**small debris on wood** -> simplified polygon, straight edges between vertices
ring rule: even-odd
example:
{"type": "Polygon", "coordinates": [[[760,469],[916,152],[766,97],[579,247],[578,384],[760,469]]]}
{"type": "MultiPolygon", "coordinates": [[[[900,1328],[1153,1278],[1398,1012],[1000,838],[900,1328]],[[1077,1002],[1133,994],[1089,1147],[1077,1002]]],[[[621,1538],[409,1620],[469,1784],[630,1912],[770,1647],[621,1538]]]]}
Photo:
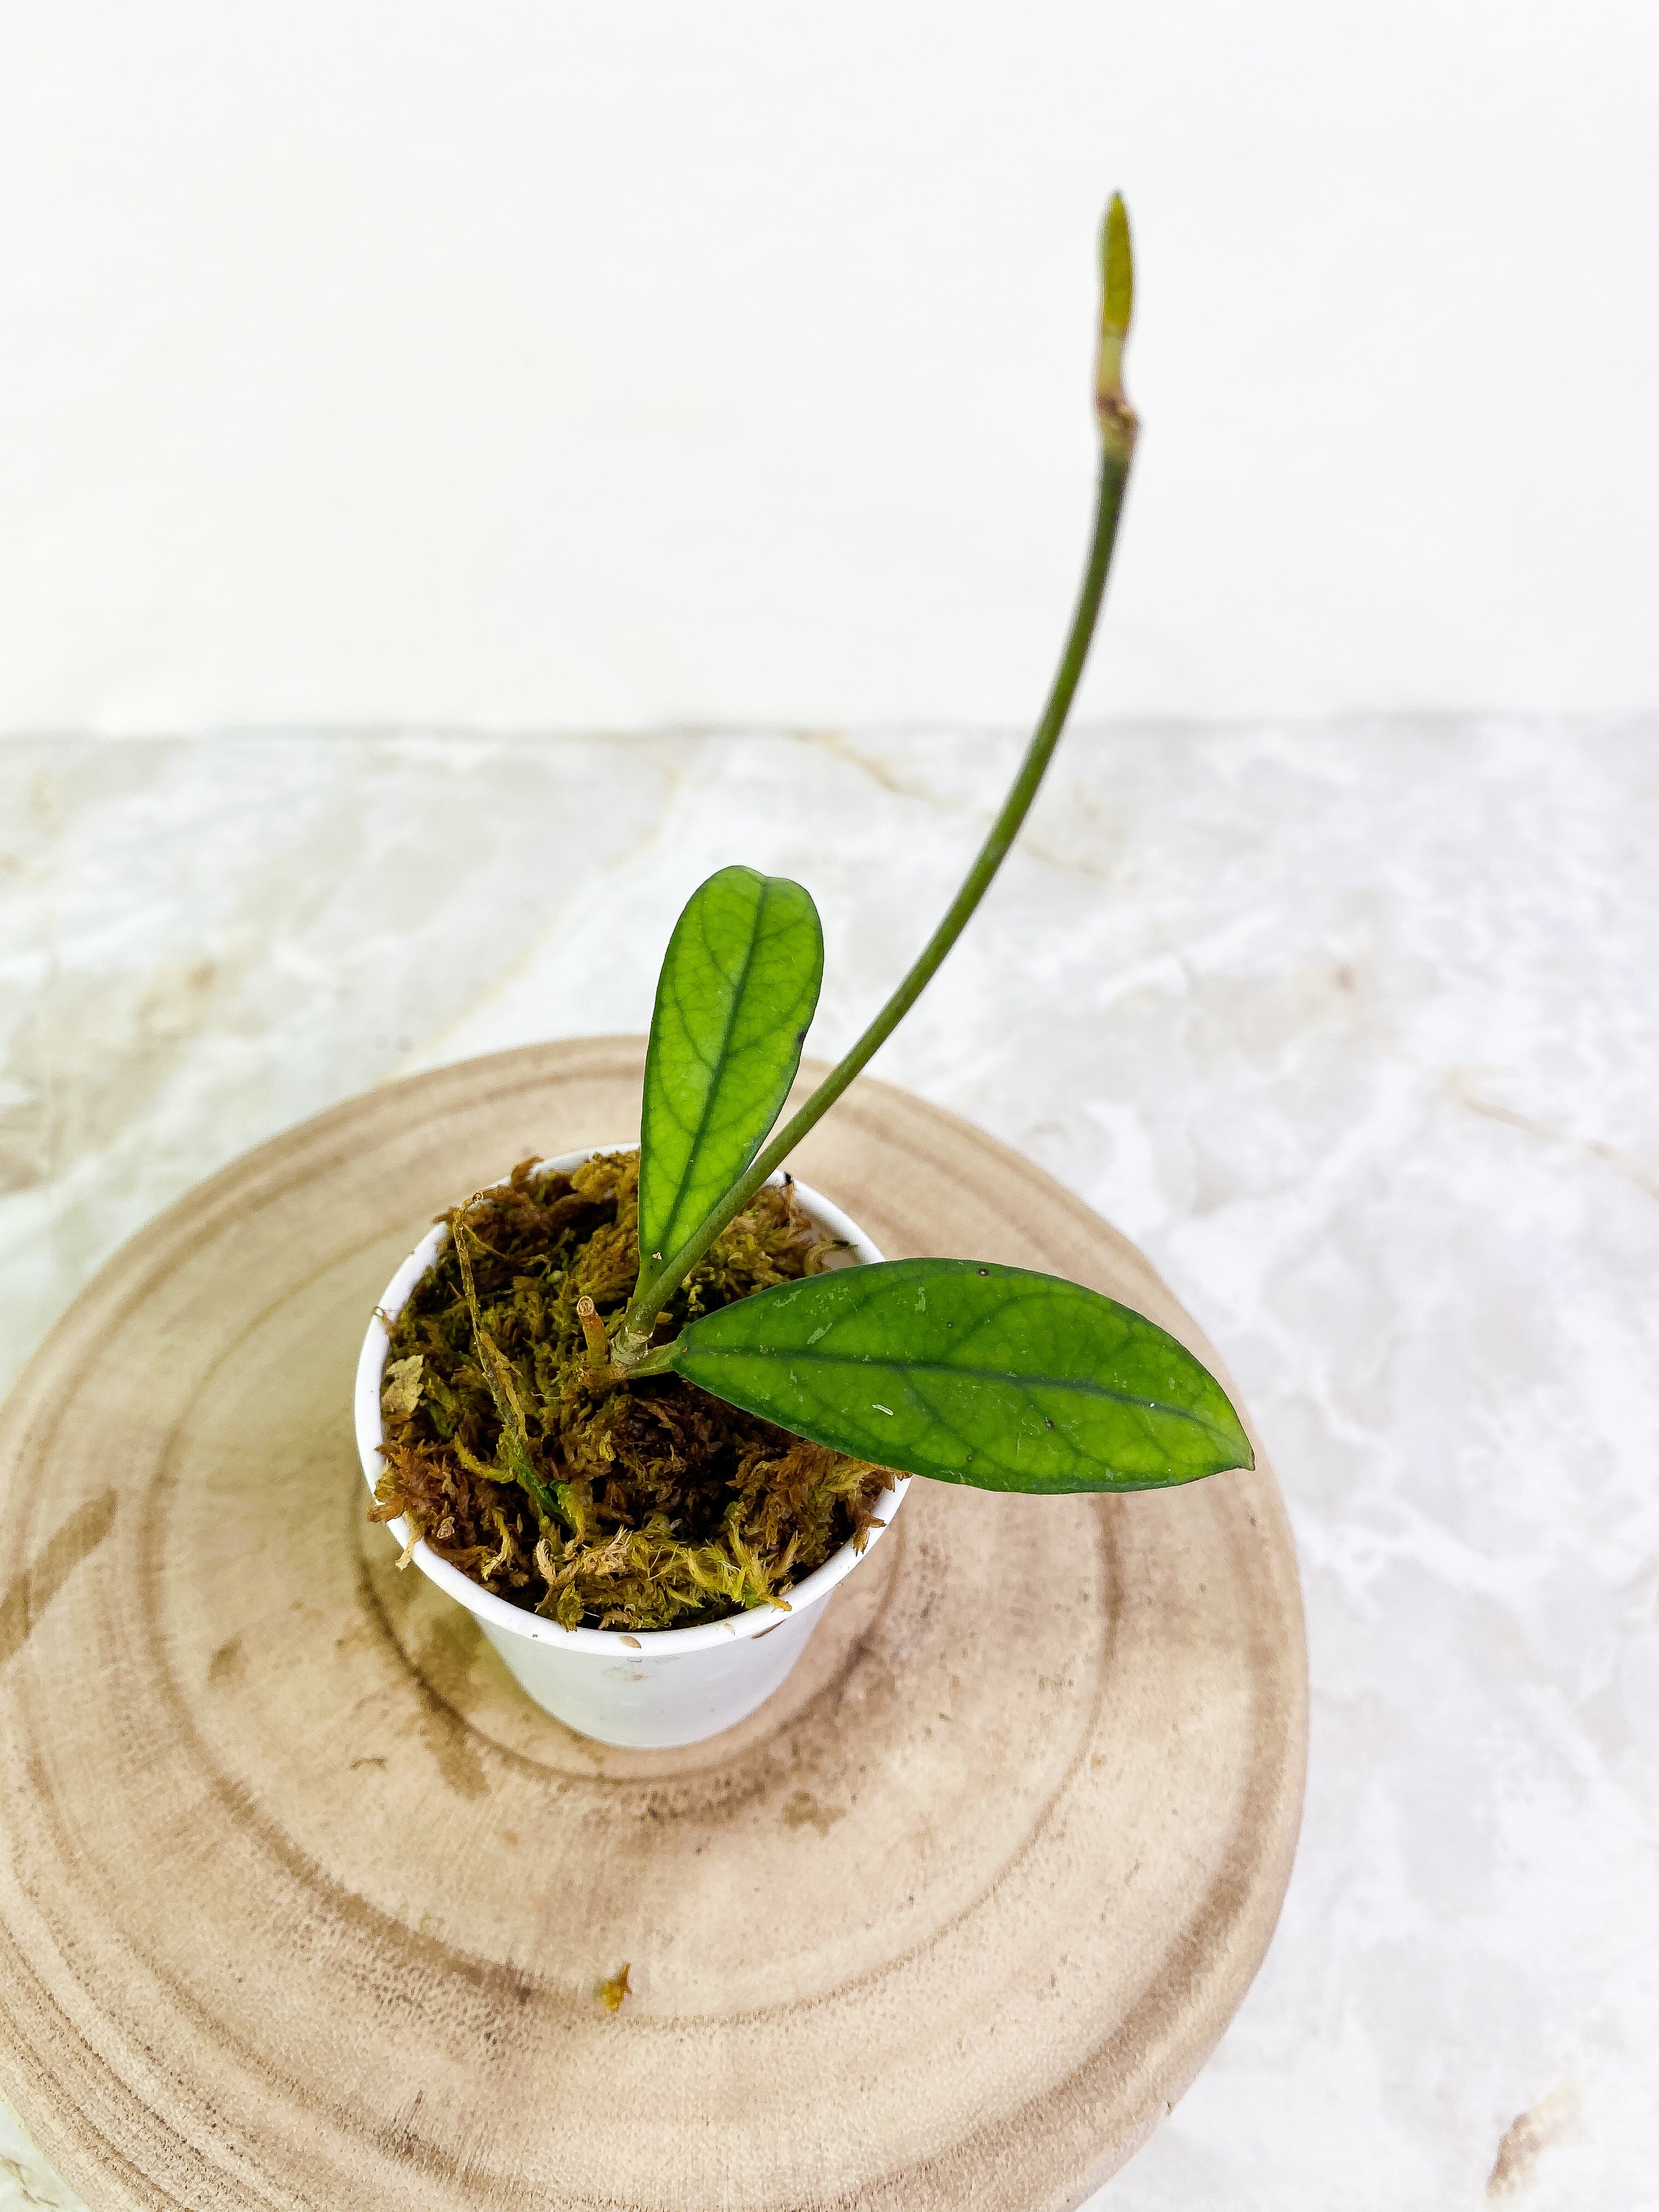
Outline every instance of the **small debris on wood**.
{"type": "Polygon", "coordinates": [[[599,1981],[595,1986],[594,1994],[595,2002],[606,2011],[614,2014],[619,2010],[624,2000],[629,1994],[629,1965],[625,1962],[614,1978],[599,1981]]]}

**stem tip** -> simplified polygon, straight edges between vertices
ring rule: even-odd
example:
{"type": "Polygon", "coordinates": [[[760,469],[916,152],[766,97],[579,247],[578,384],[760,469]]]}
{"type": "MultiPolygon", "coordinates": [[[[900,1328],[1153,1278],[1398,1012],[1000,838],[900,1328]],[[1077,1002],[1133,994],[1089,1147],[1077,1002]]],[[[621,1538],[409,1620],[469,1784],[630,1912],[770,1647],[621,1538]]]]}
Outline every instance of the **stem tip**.
{"type": "Polygon", "coordinates": [[[1100,334],[1096,374],[1096,403],[1103,442],[1109,447],[1128,448],[1133,442],[1136,420],[1127,404],[1122,384],[1122,353],[1133,314],[1133,259],[1128,220],[1121,194],[1113,194],[1102,226],[1100,248],[1102,295],[1100,334]]]}

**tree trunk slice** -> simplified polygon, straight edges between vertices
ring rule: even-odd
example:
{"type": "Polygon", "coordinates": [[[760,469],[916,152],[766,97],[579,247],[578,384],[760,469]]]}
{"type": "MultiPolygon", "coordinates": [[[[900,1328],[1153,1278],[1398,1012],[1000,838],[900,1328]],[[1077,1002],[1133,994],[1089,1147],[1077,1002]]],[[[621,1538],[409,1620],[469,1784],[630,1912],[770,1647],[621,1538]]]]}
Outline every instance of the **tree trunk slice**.
{"type": "MultiPolygon", "coordinates": [[[[31,1367],[0,1425],[0,1481],[12,1575],[0,1607],[6,1846],[0,1874],[0,2086],[91,2206],[715,2212],[1073,2208],[1142,2142],[1211,2051],[1260,1964],[1280,1906],[1300,1817],[1306,1711],[1304,1645],[1292,1543],[1269,1468],[1127,1498],[1028,1500],[918,1482],[890,1536],[841,1590],[788,1685],[739,1729],[682,1752],[613,1751],[575,1736],[524,1699],[474,1626],[367,1525],[349,1419],[353,1365],[372,1301],[436,1211],[527,1154],[628,1139],[637,1126],[641,1043],[606,1039],[532,1048],[416,1077],[338,1108],[250,1154],[185,1198],[103,1269],[31,1367]],[[632,1992],[612,2014],[594,1991],[626,1961],[632,1992]]],[[[888,1254],[979,1256],[1073,1276],[1149,1313],[1214,1365],[1202,1336],[1135,1249],[1036,1169],[942,1111],[866,1081],[800,1148],[800,1172],[864,1224],[888,1254]]]]}

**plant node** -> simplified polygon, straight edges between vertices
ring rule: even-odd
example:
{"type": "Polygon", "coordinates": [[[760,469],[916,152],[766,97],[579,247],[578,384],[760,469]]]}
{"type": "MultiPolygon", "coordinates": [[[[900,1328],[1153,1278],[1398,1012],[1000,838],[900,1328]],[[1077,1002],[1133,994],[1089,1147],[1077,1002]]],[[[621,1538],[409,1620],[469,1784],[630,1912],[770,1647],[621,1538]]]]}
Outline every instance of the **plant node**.
{"type": "Polygon", "coordinates": [[[609,1338],[592,1298],[585,1294],[577,1300],[575,1312],[584,1336],[589,1368],[595,1379],[611,1380],[611,1353],[609,1338]]]}

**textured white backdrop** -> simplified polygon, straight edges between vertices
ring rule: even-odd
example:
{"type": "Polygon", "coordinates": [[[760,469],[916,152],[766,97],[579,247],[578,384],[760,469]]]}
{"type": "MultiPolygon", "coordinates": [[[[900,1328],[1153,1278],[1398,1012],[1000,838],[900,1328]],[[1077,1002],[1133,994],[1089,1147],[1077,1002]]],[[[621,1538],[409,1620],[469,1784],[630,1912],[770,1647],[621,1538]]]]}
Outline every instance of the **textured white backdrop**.
{"type": "MultiPolygon", "coordinates": [[[[1098,2199],[1102,2212],[1417,2212],[1515,2200],[1535,2212],[1647,2212],[1659,2191],[1659,1129],[1658,962],[1659,723],[1616,726],[1376,723],[1309,728],[1084,730],[1067,741],[1027,833],[949,966],[875,1068],[1022,1147],[1139,1242],[1222,1350],[1270,1442],[1299,1543],[1310,1623],[1314,1719],[1306,1822],[1283,1922],[1262,1973],[1213,2061],[1164,2128],[1098,2199]]],[[[678,904],[712,867],[737,858],[806,880],[823,909],[830,966],[812,1049],[843,1047],[942,908],[1012,763],[1014,740],[935,734],[496,743],[447,738],[0,746],[0,1002],[9,1022],[0,1140],[0,1342],[15,1360],[116,1243],[225,1158],[318,1109],[408,1070],[538,1037],[646,1026],[657,961],[678,904]]],[[[9,2157],[45,2191],[38,2160],[0,2128],[0,2208],[9,2157]]]]}
{"type": "Polygon", "coordinates": [[[1642,0],[850,0],[826,11],[756,0],[66,0],[0,15],[0,731],[432,724],[564,729],[1022,719],[1047,674],[1085,537],[1091,434],[1086,399],[1093,223],[1113,185],[1130,196],[1143,273],[1131,379],[1147,424],[1121,570],[1085,710],[1231,716],[1396,709],[1625,710],[1659,708],[1659,461],[1654,212],[1659,198],[1659,11],[1642,0]]]}

